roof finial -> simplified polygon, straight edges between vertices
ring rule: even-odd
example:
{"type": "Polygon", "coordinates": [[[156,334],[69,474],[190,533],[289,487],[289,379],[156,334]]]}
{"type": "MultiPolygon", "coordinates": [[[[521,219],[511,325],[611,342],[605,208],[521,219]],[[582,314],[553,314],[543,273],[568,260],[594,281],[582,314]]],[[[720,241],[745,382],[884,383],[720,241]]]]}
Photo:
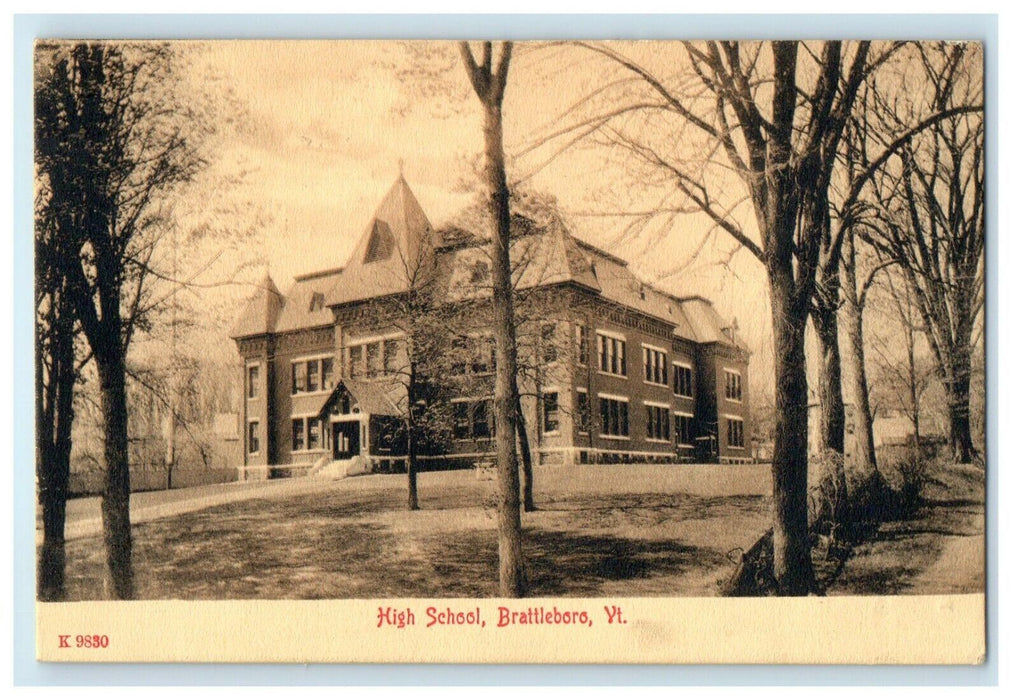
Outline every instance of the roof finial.
{"type": "Polygon", "coordinates": [[[404,160],[402,157],[398,159],[398,165],[399,175],[402,179],[403,178],[404,174],[404,160]]]}

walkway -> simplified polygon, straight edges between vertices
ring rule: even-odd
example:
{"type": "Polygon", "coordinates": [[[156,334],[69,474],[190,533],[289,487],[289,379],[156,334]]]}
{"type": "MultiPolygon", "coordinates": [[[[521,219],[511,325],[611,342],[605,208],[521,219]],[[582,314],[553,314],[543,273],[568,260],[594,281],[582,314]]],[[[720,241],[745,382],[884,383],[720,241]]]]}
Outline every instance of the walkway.
{"type": "MultiPolygon", "coordinates": [[[[276,498],[335,488],[346,480],[332,480],[308,478],[294,478],[228,483],[169,490],[134,493],[131,497],[131,522],[135,524],[195,511],[228,503],[259,498],[276,498]]],[[[101,534],[102,528],[100,497],[89,497],[68,500],[64,539],[70,540],[101,534]]],[[[41,512],[37,517],[37,541],[41,542],[41,512]]]]}

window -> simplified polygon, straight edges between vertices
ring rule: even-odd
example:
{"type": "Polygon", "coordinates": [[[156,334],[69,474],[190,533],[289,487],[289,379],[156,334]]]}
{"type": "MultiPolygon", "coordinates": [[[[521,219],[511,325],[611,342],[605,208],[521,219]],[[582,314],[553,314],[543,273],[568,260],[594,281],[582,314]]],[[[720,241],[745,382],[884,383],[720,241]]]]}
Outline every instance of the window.
{"type": "Polygon", "coordinates": [[[398,368],[397,362],[398,344],[397,340],[393,339],[383,341],[383,363],[385,372],[391,374],[397,372],[398,368]]]}
{"type": "Polygon", "coordinates": [[[305,418],[296,418],[292,420],[292,451],[303,451],[305,448],[305,418]]]}
{"type": "Polygon", "coordinates": [[[322,388],[328,390],[332,389],[335,385],[333,375],[333,357],[322,358],[322,388]]]}
{"type": "Polygon", "coordinates": [[[310,392],[314,392],[319,390],[319,376],[320,364],[319,360],[312,360],[307,362],[307,390],[310,392]]]}
{"type": "Polygon", "coordinates": [[[485,336],[472,337],[469,343],[471,355],[471,372],[475,374],[485,374],[494,371],[495,363],[495,344],[494,337],[490,335],[483,335],[485,336]]]}
{"type": "Polygon", "coordinates": [[[737,418],[727,418],[727,446],[731,448],[744,448],[744,420],[737,418]]]}
{"type": "Polygon", "coordinates": [[[651,383],[667,386],[668,383],[666,357],[666,353],[661,350],[647,346],[643,346],[643,354],[645,381],[651,383]]]}
{"type": "Polygon", "coordinates": [[[348,363],[346,377],[355,378],[359,376],[363,376],[365,372],[364,367],[364,346],[353,346],[348,349],[348,363]]]}
{"type": "Polygon", "coordinates": [[[543,393],[542,399],[543,417],[543,433],[555,433],[559,431],[560,424],[559,413],[559,401],[558,392],[543,393]]]}
{"type": "Polygon", "coordinates": [[[300,417],[292,419],[292,452],[322,449],[324,436],[323,424],[319,419],[312,417],[300,417]]]}
{"type": "Polygon", "coordinates": [[[380,347],[378,343],[370,343],[365,346],[365,353],[367,368],[367,373],[369,377],[375,377],[382,371],[380,347]]]}
{"type": "Polygon", "coordinates": [[[590,430],[590,421],[591,421],[589,396],[587,391],[579,388],[577,392],[576,417],[576,423],[578,432],[587,434],[590,430]]]}
{"type": "Polygon", "coordinates": [[[308,432],[307,446],[309,450],[313,450],[320,449],[322,445],[322,438],[321,421],[316,418],[309,418],[308,421],[307,434],[308,432]]]}
{"type": "Polygon", "coordinates": [[[494,430],[493,421],[492,400],[484,400],[476,403],[473,408],[473,426],[472,430],[474,439],[484,439],[492,437],[494,430]]]}
{"type": "Polygon", "coordinates": [[[546,364],[555,362],[558,358],[558,353],[556,345],[556,328],[554,324],[544,324],[541,329],[541,348],[543,360],[546,364]]]}
{"type": "Polygon", "coordinates": [[[457,376],[462,376],[468,374],[486,374],[495,370],[495,346],[494,337],[490,335],[456,337],[452,339],[450,355],[450,373],[457,376]]]}
{"type": "Polygon", "coordinates": [[[677,446],[691,446],[694,444],[693,439],[693,416],[686,414],[680,414],[676,413],[674,418],[675,426],[675,436],[677,446]]]}
{"type": "Polygon", "coordinates": [[[306,363],[302,362],[292,363],[292,394],[295,394],[305,392],[307,387],[307,375],[306,377],[307,368],[306,363]]]}
{"type": "Polygon", "coordinates": [[[735,371],[726,369],[725,374],[726,383],[725,384],[725,398],[731,401],[738,402],[742,402],[742,386],[740,373],[735,371]]]}
{"type": "Polygon", "coordinates": [[[604,397],[600,397],[601,429],[601,435],[605,437],[629,437],[628,401],[621,399],[604,397]]]}
{"type": "Polygon", "coordinates": [[[599,368],[603,372],[620,376],[626,376],[626,340],[598,333],[599,368]]]}
{"type": "Polygon", "coordinates": [[[662,441],[668,441],[669,437],[669,409],[665,406],[649,405],[645,404],[647,419],[647,437],[649,440],[662,441]]]}
{"type": "Polygon", "coordinates": [[[674,372],[673,379],[673,392],[675,395],[689,398],[693,398],[693,380],[692,367],[675,363],[673,365],[674,372]]]}
{"type": "Polygon", "coordinates": [[[376,218],[373,222],[373,227],[371,237],[363,260],[364,264],[387,259],[392,255],[395,243],[395,239],[391,229],[387,223],[376,218]]]}
{"type": "Polygon", "coordinates": [[[470,405],[471,406],[469,402],[458,402],[453,404],[454,415],[453,422],[453,434],[455,439],[462,440],[471,439],[470,405]]]}
{"type": "Polygon", "coordinates": [[[296,394],[308,392],[310,393],[332,389],[334,385],[333,376],[333,359],[329,356],[304,360],[292,362],[292,394],[296,394]]]}
{"type": "Polygon", "coordinates": [[[486,439],[492,437],[493,432],[492,415],[492,400],[482,400],[480,401],[458,401],[453,404],[453,438],[459,440],[478,439],[486,439]]]}
{"type": "Polygon", "coordinates": [[[588,363],[588,358],[590,353],[589,332],[588,327],[581,322],[577,326],[577,350],[578,354],[577,361],[579,365],[586,366],[588,363]]]}
{"type": "Polygon", "coordinates": [[[260,451],[259,436],[259,423],[257,420],[253,420],[248,423],[247,441],[249,454],[256,454],[260,451]]]}
{"type": "Polygon", "coordinates": [[[257,398],[259,394],[259,365],[252,365],[247,368],[247,398],[252,399],[257,398]]]}
{"type": "Polygon", "coordinates": [[[486,281],[489,277],[489,267],[487,262],[483,261],[476,261],[472,267],[470,277],[471,284],[480,284],[486,281]]]}

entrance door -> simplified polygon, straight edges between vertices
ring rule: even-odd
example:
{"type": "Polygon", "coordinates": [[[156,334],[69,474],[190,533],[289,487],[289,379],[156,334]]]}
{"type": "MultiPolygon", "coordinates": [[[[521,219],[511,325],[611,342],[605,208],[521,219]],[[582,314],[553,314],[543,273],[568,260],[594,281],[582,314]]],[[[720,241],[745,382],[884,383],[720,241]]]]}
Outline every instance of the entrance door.
{"type": "Polygon", "coordinates": [[[359,443],[360,435],[360,421],[347,421],[345,422],[338,422],[333,424],[333,457],[337,460],[347,459],[360,454],[360,447],[359,443]]]}

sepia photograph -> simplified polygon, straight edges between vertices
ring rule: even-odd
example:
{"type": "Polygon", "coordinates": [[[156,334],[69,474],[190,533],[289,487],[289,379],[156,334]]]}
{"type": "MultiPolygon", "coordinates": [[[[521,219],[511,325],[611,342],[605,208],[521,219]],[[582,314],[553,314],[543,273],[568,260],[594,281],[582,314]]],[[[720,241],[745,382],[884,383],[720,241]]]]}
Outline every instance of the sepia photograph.
{"type": "MultiPolygon", "coordinates": [[[[984,46],[974,41],[551,41],[39,40],[34,47],[34,177],[36,589],[40,630],[60,631],[42,616],[93,615],[115,601],[162,601],[183,618],[216,600],[261,607],[326,600],[357,604],[349,635],[461,630],[526,645],[525,632],[548,627],[579,640],[584,627],[647,649],[647,661],[726,662],[724,652],[668,651],[655,611],[673,603],[773,617],[782,598],[866,607],[852,629],[893,624],[879,612],[891,596],[934,636],[953,629],[979,647],[973,655],[929,653],[932,663],[977,663],[983,655],[986,535],[984,46]]],[[[38,636],[40,658],[88,650],[91,662],[117,640],[97,623],[38,636]]],[[[360,652],[324,648],[322,658],[395,660],[374,637],[360,652]]],[[[419,660],[470,661],[470,651],[438,648],[419,660]]],[[[774,648],[753,659],[798,660],[774,648]]],[[[129,660],[175,660],[133,649],[129,660]]]]}

